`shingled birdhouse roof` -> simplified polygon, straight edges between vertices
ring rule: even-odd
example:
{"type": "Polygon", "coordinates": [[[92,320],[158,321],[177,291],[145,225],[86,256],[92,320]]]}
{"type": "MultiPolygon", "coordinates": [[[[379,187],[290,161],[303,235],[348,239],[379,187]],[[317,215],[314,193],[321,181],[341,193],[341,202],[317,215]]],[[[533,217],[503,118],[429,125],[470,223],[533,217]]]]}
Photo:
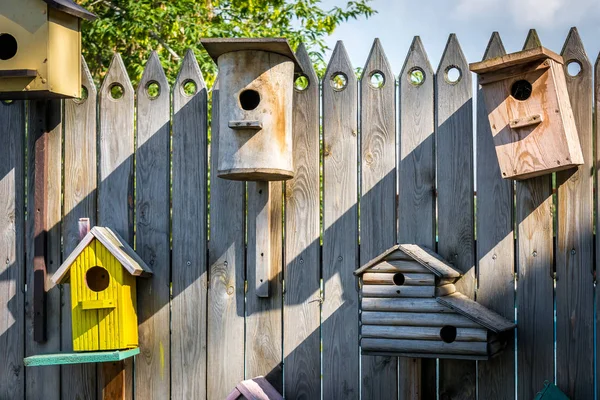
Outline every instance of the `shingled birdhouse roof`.
{"type": "Polygon", "coordinates": [[[89,232],[64,262],[52,277],[52,281],[57,284],[63,283],[68,277],[68,271],[77,258],[88,245],[96,238],[121,264],[132,276],[147,276],[152,275],[152,271],[130,246],[115,232],[106,227],[94,227],[89,232]]]}
{"type": "Polygon", "coordinates": [[[60,11],[74,16],[83,19],[90,21],[97,19],[97,16],[79,5],[75,3],[71,0],[43,0],[48,6],[56,9],[60,11]]]}

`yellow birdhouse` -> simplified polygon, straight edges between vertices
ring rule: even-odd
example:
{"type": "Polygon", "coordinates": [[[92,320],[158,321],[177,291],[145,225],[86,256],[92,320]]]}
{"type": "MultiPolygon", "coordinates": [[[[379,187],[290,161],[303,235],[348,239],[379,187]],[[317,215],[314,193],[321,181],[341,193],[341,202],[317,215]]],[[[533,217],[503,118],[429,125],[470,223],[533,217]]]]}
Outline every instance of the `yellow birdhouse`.
{"type": "Polygon", "coordinates": [[[36,99],[74,97],[79,97],[81,92],[81,37],[80,24],[82,19],[95,20],[95,16],[71,0],[2,0],[0,4],[0,99],[36,99]]]}
{"type": "Polygon", "coordinates": [[[93,227],[52,277],[53,282],[59,284],[70,280],[71,288],[73,351],[96,351],[130,349],[138,347],[138,330],[136,296],[136,277],[152,275],[152,271],[120,236],[108,228],[93,227]]]}

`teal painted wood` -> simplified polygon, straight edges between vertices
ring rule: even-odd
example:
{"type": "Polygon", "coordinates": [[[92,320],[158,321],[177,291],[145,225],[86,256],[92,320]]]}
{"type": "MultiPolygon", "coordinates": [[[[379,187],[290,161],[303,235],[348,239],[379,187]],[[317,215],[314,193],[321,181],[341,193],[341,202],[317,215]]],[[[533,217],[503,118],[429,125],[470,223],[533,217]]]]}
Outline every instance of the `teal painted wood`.
{"type": "Polygon", "coordinates": [[[97,352],[68,353],[48,354],[39,355],[27,357],[23,360],[26,367],[47,366],[74,364],[112,362],[121,361],[139,354],[141,349],[135,348],[133,349],[119,351],[97,352]]]}

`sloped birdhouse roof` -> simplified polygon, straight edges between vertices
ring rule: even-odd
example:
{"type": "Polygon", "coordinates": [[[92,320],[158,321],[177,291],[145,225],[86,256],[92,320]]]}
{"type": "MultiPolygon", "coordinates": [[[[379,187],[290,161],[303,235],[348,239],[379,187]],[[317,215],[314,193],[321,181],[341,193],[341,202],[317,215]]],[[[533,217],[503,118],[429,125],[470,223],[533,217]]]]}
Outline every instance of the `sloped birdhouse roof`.
{"type": "Polygon", "coordinates": [[[90,231],[67,258],[53,276],[52,281],[57,284],[62,283],[68,278],[68,272],[71,266],[86,247],[96,238],[121,264],[132,276],[145,276],[152,275],[152,271],[130,246],[115,232],[105,227],[93,227],[90,231]]]}
{"type": "MultiPolygon", "coordinates": [[[[440,255],[425,247],[413,244],[400,244],[392,247],[362,266],[353,273],[360,277],[371,268],[385,261],[389,258],[394,258],[394,252],[401,252],[424,267],[436,276],[435,285],[438,286],[448,285],[448,281],[458,280],[462,277],[462,273],[446,262],[440,255]]],[[[452,289],[451,293],[435,296],[436,302],[463,316],[496,333],[500,333],[509,330],[514,329],[516,325],[502,316],[471,299],[459,292],[455,290],[454,285],[450,285],[452,289]]]]}
{"type": "Polygon", "coordinates": [[[43,0],[47,5],[60,11],[74,16],[83,19],[90,21],[94,20],[98,17],[79,5],[75,3],[71,0],[43,0]]]}
{"type": "Polygon", "coordinates": [[[549,58],[561,64],[564,64],[563,57],[552,51],[541,46],[534,48],[521,51],[493,58],[479,62],[469,64],[469,69],[473,72],[481,74],[497,71],[506,68],[513,67],[519,65],[531,63],[535,61],[547,59],[549,58]]]}

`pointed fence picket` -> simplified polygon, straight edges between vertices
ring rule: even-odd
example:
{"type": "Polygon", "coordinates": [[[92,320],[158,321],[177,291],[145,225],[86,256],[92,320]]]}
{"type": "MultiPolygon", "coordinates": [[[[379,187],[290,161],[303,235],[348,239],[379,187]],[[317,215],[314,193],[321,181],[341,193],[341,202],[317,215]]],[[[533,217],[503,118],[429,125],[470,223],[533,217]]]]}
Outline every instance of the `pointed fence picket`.
{"type": "MultiPolygon", "coordinates": [[[[98,92],[82,62],[86,98],[62,101],[1,103],[0,114],[6,145],[0,148],[0,353],[8,355],[0,367],[0,398],[101,398],[111,370],[92,365],[23,369],[22,356],[70,350],[70,287],[47,287],[47,342],[34,342],[33,281],[35,194],[40,189],[47,198],[45,222],[49,277],[78,241],[78,218],[111,227],[133,245],[154,271],[154,278],[138,281],[138,309],[141,355],[122,364],[128,378],[126,398],[225,398],[240,380],[262,374],[290,399],[461,398],[533,398],[546,380],[555,382],[571,398],[593,398],[599,375],[594,352],[594,232],[593,228],[594,174],[592,106],[599,107],[600,68],[595,65],[595,85],[592,89],[592,68],[576,29],[570,31],[562,53],[567,63],[579,63],[582,72],[566,78],[586,165],[554,174],[557,191],[553,200],[552,175],[516,182],[502,180],[499,171],[480,88],[473,99],[470,73],[456,36],[451,35],[435,74],[419,37],[414,39],[399,76],[395,76],[377,39],[358,80],[342,42],[337,44],[323,79],[319,82],[303,45],[297,51],[308,85],[295,88],[293,118],[295,178],[284,183],[247,183],[217,179],[219,84],[212,87],[212,141],[209,158],[208,92],[192,51],[187,54],[171,91],[156,53],[151,54],[136,92],[119,55],[115,56],[98,92]],[[480,362],[445,360],[428,360],[359,356],[359,292],[353,270],[395,243],[418,243],[433,248],[466,274],[459,290],[518,324],[515,339],[498,358],[480,362]],[[259,297],[253,232],[259,219],[271,222],[269,297],[259,297]],[[44,133],[49,152],[46,185],[35,187],[35,139],[44,133]],[[453,82],[451,68],[460,69],[460,80],[453,82]],[[478,101],[474,135],[473,101],[478,101]],[[272,204],[271,214],[263,214],[266,203],[272,204]]],[[[483,59],[506,54],[498,33],[492,35],[483,59]]],[[[541,44],[535,31],[529,32],[525,49],[541,44]]]]}

